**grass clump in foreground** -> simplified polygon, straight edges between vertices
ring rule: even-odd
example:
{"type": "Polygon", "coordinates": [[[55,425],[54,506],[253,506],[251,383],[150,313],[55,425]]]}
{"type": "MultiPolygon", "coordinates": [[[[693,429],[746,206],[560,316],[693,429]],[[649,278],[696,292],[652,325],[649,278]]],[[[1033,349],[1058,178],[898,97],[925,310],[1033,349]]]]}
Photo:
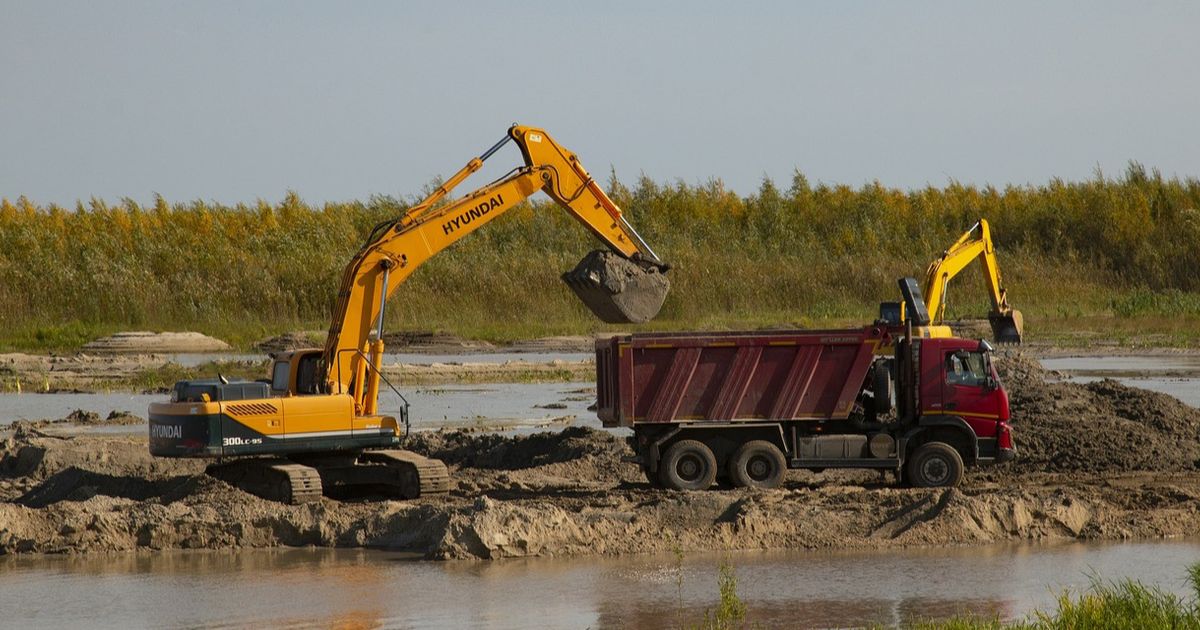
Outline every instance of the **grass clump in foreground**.
{"type": "Polygon", "coordinates": [[[1089,590],[1076,598],[1065,592],[1058,597],[1056,610],[1049,612],[1038,611],[1030,619],[1004,624],[996,619],[982,619],[968,616],[944,620],[912,623],[911,627],[919,629],[980,629],[1003,628],[1039,630],[1137,629],[1200,629],[1200,562],[1191,566],[1188,571],[1193,594],[1190,600],[1132,580],[1108,583],[1095,579],[1089,590]]]}
{"type": "MultiPolygon", "coordinates": [[[[1189,599],[1131,580],[1107,583],[1095,577],[1089,590],[1075,598],[1067,591],[1058,596],[1056,611],[1037,611],[1029,619],[1005,623],[996,618],[983,618],[967,615],[944,620],[910,621],[905,627],[921,630],[1092,630],[1136,630],[1149,629],[1200,630],[1200,562],[1189,566],[1188,576],[1194,595],[1189,599]]],[[[680,623],[683,611],[682,596],[682,552],[676,547],[676,561],[678,598],[676,622],[682,627],[716,630],[752,627],[747,625],[748,608],[737,592],[737,577],[733,566],[726,560],[720,564],[718,577],[719,601],[715,608],[705,609],[702,623],[694,625],[680,623]]]]}

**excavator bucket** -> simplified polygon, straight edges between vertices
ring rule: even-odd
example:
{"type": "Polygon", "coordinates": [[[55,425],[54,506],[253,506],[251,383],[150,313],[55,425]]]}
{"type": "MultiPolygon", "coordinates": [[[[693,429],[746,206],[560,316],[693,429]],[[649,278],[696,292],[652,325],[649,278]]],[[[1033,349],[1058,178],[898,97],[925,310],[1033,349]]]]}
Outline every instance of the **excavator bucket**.
{"type": "Polygon", "coordinates": [[[1000,314],[993,314],[988,317],[993,333],[993,338],[996,342],[1006,344],[1021,344],[1023,335],[1023,317],[1021,311],[1013,310],[1006,315],[1000,314]]]}
{"type": "Polygon", "coordinates": [[[575,268],[563,274],[562,279],[597,317],[608,323],[643,323],[655,318],[664,303],[670,284],[663,271],[656,267],[646,268],[635,262],[608,251],[596,250],[586,255],[575,268]]]}

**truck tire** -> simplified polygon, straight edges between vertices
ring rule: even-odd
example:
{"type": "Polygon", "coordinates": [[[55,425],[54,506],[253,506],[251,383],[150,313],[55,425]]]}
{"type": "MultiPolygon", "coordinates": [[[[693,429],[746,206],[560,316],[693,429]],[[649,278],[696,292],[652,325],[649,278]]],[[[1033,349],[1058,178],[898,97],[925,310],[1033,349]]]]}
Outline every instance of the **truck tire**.
{"type": "Polygon", "coordinates": [[[666,452],[659,466],[659,479],[663,487],[678,490],[706,490],[715,482],[717,467],[716,459],[711,449],[702,442],[694,440],[681,440],[672,445],[666,452]]]}
{"type": "Polygon", "coordinates": [[[755,440],[746,443],[737,449],[729,463],[729,476],[734,485],[738,487],[765,488],[775,488],[781,485],[787,469],[786,458],[779,448],[767,441],[755,440]]]}
{"type": "Polygon", "coordinates": [[[913,487],[956,487],[963,477],[964,467],[963,461],[957,450],[944,442],[929,442],[918,447],[909,459],[906,468],[906,479],[913,487]]]}

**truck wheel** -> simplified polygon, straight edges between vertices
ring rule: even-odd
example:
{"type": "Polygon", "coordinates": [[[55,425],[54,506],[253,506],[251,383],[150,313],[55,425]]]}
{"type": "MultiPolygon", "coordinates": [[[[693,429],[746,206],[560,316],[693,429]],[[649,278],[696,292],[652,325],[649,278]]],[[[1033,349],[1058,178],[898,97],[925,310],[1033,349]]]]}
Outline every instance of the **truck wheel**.
{"type": "Polygon", "coordinates": [[[710,487],[715,480],[717,467],[715,456],[709,447],[703,443],[695,440],[682,440],[669,447],[660,463],[660,482],[667,488],[679,490],[704,490],[710,487]]]}
{"type": "Polygon", "coordinates": [[[729,463],[729,475],[735,486],[759,488],[776,488],[782,483],[787,467],[785,456],[774,444],[760,439],[743,444],[734,454],[729,463]]]}
{"type": "Polygon", "coordinates": [[[917,448],[908,462],[906,480],[915,487],[953,487],[959,484],[963,476],[964,466],[961,456],[954,448],[944,442],[929,442],[917,448]]]}

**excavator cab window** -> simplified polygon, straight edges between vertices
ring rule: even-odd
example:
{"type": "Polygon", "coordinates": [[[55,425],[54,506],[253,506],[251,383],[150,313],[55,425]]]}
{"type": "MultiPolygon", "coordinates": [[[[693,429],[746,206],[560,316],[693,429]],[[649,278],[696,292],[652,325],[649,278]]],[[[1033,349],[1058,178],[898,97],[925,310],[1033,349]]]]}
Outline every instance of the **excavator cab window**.
{"type": "Polygon", "coordinates": [[[304,395],[312,395],[321,393],[319,384],[321,379],[321,357],[319,353],[312,353],[300,358],[297,370],[297,394],[304,395]]]}
{"type": "Polygon", "coordinates": [[[285,394],[289,391],[290,369],[290,364],[286,361],[276,361],[273,366],[271,387],[272,391],[277,394],[285,394]]]}

